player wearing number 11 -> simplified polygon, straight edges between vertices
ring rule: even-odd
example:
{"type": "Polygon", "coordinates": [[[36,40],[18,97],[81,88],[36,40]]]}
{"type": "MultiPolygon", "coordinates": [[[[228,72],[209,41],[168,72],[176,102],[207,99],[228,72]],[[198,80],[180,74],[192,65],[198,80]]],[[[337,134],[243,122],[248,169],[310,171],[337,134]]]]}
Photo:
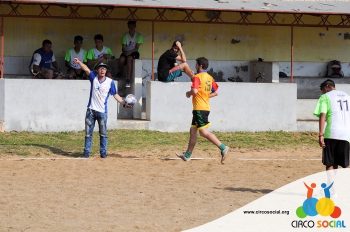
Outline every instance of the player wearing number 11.
{"type": "Polygon", "coordinates": [[[317,103],[314,113],[319,119],[319,145],[323,148],[322,163],[326,166],[326,170],[337,169],[339,165],[344,168],[349,167],[349,156],[350,126],[350,97],[345,92],[336,90],[334,81],[328,79],[321,84],[320,87],[322,94],[317,103]]]}

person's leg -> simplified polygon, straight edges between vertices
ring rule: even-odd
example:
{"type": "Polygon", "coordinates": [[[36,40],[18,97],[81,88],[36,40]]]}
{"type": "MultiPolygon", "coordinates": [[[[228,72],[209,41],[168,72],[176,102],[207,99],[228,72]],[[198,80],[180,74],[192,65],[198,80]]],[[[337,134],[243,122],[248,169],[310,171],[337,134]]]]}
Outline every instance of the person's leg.
{"type": "Polygon", "coordinates": [[[98,116],[98,118],[97,118],[99,126],[100,142],[100,154],[101,158],[106,158],[107,156],[107,145],[108,141],[107,132],[107,113],[100,113],[99,111],[98,116]]]}
{"type": "Polygon", "coordinates": [[[174,81],[174,79],[181,76],[182,75],[182,71],[180,66],[177,66],[173,67],[170,71],[169,69],[169,74],[164,82],[170,82],[174,81]]]}
{"type": "Polygon", "coordinates": [[[93,132],[95,124],[95,117],[92,110],[91,109],[87,109],[85,120],[85,140],[84,151],[83,153],[84,157],[88,158],[90,155],[92,144],[92,140],[93,132]]]}
{"type": "Polygon", "coordinates": [[[229,147],[222,143],[221,142],[216,136],[207,129],[210,125],[210,122],[208,121],[208,117],[210,113],[210,111],[193,111],[196,115],[198,128],[199,130],[200,135],[205,138],[209,141],[211,142],[219,148],[221,153],[221,160],[222,164],[223,162],[226,158],[229,150],[229,147]]]}
{"type": "Polygon", "coordinates": [[[188,144],[188,148],[187,148],[186,152],[185,152],[179,157],[181,158],[185,161],[188,161],[191,157],[193,151],[197,141],[197,137],[198,131],[196,126],[192,126],[190,129],[190,136],[188,144]]]}
{"type": "Polygon", "coordinates": [[[54,73],[52,69],[42,68],[40,73],[41,77],[41,78],[46,79],[53,79],[54,73]]]}
{"type": "Polygon", "coordinates": [[[78,79],[82,79],[80,80],[84,79],[84,74],[85,72],[81,69],[75,69],[75,77],[73,78],[78,79]]]}
{"type": "Polygon", "coordinates": [[[69,79],[75,79],[76,77],[76,73],[75,69],[71,68],[68,68],[66,77],[69,79]]]}
{"type": "Polygon", "coordinates": [[[133,62],[134,60],[132,56],[128,56],[127,59],[127,66],[126,81],[126,87],[128,88],[130,87],[133,71],[133,62]]]}
{"type": "Polygon", "coordinates": [[[330,170],[337,169],[338,167],[337,163],[336,165],[335,155],[337,151],[336,150],[336,146],[337,140],[329,139],[324,139],[325,145],[322,152],[322,163],[325,165],[326,169],[326,170],[330,170]]]}
{"type": "Polygon", "coordinates": [[[124,64],[125,66],[126,59],[125,55],[121,54],[119,58],[119,62],[117,63],[119,63],[118,68],[118,77],[122,77],[124,72],[124,64]]]}
{"type": "Polygon", "coordinates": [[[333,165],[329,166],[326,166],[326,171],[337,169],[338,169],[338,165],[333,165]]]}
{"type": "Polygon", "coordinates": [[[214,134],[207,130],[207,128],[202,128],[200,129],[199,130],[199,134],[203,137],[207,139],[207,140],[211,142],[215,145],[220,149],[221,157],[221,163],[223,163],[227,156],[229,149],[229,147],[222,143],[214,134]]]}
{"type": "Polygon", "coordinates": [[[192,79],[192,78],[194,75],[193,71],[191,69],[187,63],[182,63],[180,64],[179,65],[179,66],[181,69],[182,70],[192,79]]]}
{"type": "Polygon", "coordinates": [[[215,136],[216,135],[212,133],[206,128],[201,128],[203,129],[199,129],[199,134],[218,147],[222,144],[220,140],[215,136]]]}

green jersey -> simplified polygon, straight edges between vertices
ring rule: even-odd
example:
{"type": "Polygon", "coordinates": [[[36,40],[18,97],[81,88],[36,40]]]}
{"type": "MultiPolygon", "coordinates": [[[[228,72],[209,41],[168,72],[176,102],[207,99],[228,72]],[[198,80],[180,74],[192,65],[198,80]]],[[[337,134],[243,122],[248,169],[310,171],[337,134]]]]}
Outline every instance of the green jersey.
{"type": "Polygon", "coordinates": [[[121,43],[125,46],[125,51],[127,52],[132,50],[136,48],[136,44],[142,44],[144,43],[144,39],[142,35],[140,33],[134,32],[136,33],[132,36],[128,33],[126,33],[123,35],[121,43]]]}
{"type": "Polygon", "coordinates": [[[103,46],[102,50],[101,51],[96,49],[97,48],[93,48],[88,51],[87,55],[87,59],[90,60],[96,60],[102,57],[106,54],[106,55],[110,55],[113,56],[112,50],[110,48],[103,46]]]}
{"type": "Polygon", "coordinates": [[[326,127],[324,133],[325,138],[341,140],[350,141],[350,98],[344,91],[333,90],[329,92],[322,95],[319,99],[316,106],[314,113],[319,118],[322,112],[326,115],[326,127]]]}
{"type": "Polygon", "coordinates": [[[80,65],[73,62],[74,60],[74,58],[78,58],[81,62],[86,63],[87,61],[87,52],[83,49],[79,49],[81,50],[77,53],[74,49],[75,48],[71,48],[66,51],[65,57],[65,61],[67,61],[70,65],[72,68],[77,69],[81,69],[81,67],[80,65]]]}

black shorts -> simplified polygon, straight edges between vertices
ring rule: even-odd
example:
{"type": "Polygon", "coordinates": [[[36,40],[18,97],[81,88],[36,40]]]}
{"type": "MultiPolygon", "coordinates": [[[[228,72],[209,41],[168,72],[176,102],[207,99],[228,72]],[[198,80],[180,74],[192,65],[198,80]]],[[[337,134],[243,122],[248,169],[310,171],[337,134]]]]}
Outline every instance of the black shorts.
{"type": "Polygon", "coordinates": [[[206,128],[210,126],[210,122],[208,121],[208,117],[210,113],[210,111],[197,110],[193,110],[192,112],[193,116],[192,121],[192,126],[197,128],[199,129],[206,128]]]}
{"type": "Polygon", "coordinates": [[[348,141],[331,139],[324,139],[325,145],[326,146],[323,150],[322,159],[322,163],[326,166],[333,166],[338,165],[344,168],[348,167],[349,165],[349,143],[348,141]]]}
{"type": "MultiPolygon", "coordinates": [[[[139,59],[140,55],[139,52],[134,52],[129,55],[130,56],[134,59],[139,59]]],[[[120,56],[120,57],[124,57],[125,59],[125,65],[126,63],[127,58],[126,60],[126,58],[129,56],[126,56],[123,52],[120,56]]]]}

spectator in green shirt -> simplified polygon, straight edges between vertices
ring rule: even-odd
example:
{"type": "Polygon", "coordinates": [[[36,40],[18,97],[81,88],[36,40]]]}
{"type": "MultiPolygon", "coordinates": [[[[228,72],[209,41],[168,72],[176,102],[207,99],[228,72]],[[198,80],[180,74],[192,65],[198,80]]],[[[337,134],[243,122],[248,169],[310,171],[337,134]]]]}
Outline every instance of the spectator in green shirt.
{"type": "Polygon", "coordinates": [[[68,79],[83,79],[84,72],[81,67],[78,63],[74,62],[74,58],[78,58],[81,62],[86,63],[87,61],[87,52],[82,47],[83,41],[83,37],[79,35],[78,35],[74,37],[74,48],[71,48],[66,51],[65,58],[65,64],[68,69],[67,71],[67,75],[66,75],[68,79]]]}

